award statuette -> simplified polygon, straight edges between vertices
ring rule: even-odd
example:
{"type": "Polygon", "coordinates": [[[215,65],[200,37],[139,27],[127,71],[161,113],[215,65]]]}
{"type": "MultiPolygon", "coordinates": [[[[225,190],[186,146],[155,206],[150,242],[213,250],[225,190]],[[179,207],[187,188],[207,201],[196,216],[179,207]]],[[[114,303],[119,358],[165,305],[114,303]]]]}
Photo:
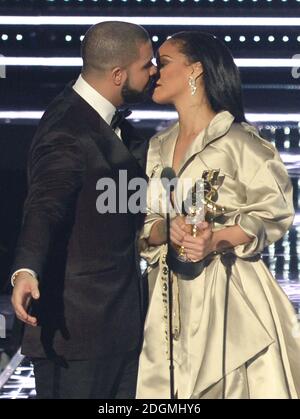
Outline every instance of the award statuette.
{"type": "MultiPolygon", "coordinates": [[[[204,171],[201,178],[197,180],[187,195],[187,199],[183,202],[182,209],[182,215],[186,217],[186,224],[191,225],[191,233],[194,238],[198,235],[198,229],[197,225],[202,221],[212,222],[216,218],[225,213],[225,208],[216,204],[216,201],[218,197],[217,188],[219,177],[219,170],[213,169],[204,171]]],[[[173,272],[183,275],[185,280],[192,280],[202,272],[207,263],[206,259],[196,262],[191,261],[187,257],[183,246],[179,247],[174,247],[170,246],[168,257],[168,265],[173,272]]]]}

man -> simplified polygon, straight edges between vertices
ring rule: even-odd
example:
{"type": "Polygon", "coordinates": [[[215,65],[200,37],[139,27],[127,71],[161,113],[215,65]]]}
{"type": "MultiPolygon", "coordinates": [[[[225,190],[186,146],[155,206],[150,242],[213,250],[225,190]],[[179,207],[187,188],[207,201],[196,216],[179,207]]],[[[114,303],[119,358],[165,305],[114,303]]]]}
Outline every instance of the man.
{"type": "Polygon", "coordinates": [[[15,258],[12,281],[14,285],[12,300],[18,318],[26,323],[21,351],[33,359],[38,398],[134,398],[135,391],[138,351],[142,333],[142,318],[139,271],[135,243],[142,220],[141,214],[108,213],[100,214],[95,207],[99,193],[96,189],[97,181],[102,178],[110,178],[116,181],[117,197],[119,170],[126,171],[128,180],[144,176],[145,145],[136,135],[126,120],[114,131],[110,125],[117,106],[139,100],[143,97],[156,70],[152,63],[153,51],[147,32],[139,26],[123,22],[102,22],[90,28],[84,39],[82,49],[83,67],[81,75],[73,86],[69,86],[51,104],[41,120],[30,151],[28,168],[29,190],[24,209],[24,218],[15,258]]]}

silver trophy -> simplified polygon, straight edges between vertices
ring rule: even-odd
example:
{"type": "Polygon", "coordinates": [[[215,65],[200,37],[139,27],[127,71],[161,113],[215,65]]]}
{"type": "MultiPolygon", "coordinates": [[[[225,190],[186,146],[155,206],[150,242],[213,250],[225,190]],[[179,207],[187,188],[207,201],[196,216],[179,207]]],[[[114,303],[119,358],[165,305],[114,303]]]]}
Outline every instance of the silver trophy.
{"type": "MultiPolygon", "coordinates": [[[[201,178],[197,180],[189,192],[188,192],[186,200],[182,203],[182,215],[185,216],[185,223],[191,226],[190,234],[194,237],[202,233],[196,225],[203,221],[211,222],[215,219],[225,213],[225,208],[215,203],[218,197],[217,187],[220,185],[219,173],[220,169],[213,169],[204,171],[201,178]]],[[[175,247],[171,246],[168,253],[168,264],[172,271],[183,275],[188,279],[192,279],[200,274],[206,264],[205,259],[198,262],[194,262],[188,259],[183,246],[179,247],[175,247]]]]}

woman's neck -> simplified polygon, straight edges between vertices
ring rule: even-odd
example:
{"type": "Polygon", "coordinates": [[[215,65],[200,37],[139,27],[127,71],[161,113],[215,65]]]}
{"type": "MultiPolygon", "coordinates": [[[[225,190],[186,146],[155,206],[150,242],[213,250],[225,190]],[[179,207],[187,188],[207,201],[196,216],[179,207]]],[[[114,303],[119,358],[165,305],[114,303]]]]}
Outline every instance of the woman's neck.
{"type": "Polygon", "coordinates": [[[179,123],[180,137],[187,138],[193,137],[207,127],[216,114],[207,104],[196,105],[192,105],[189,103],[188,105],[176,106],[176,109],[179,115],[179,123]]]}

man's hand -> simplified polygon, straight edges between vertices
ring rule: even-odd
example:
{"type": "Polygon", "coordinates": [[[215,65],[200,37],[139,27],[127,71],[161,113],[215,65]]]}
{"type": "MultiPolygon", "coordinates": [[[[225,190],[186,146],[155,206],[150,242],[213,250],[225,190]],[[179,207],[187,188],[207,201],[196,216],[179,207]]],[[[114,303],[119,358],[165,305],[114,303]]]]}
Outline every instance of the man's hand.
{"type": "Polygon", "coordinates": [[[37,318],[29,315],[27,311],[31,299],[39,299],[40,295],[38,287],[38,280],[27,272],[19,272],[15,280],[15,284],[12,296],[12,302],[16,315],[20,320],[29,325],[33,326],[37,326],[37,318]]]}
{"type": "Polygon", "coordinates": [[[184,246],[185,253],[190,260],[194,262],[199,261],[203,259],[210,253],[214,250],[212,238],[213,238],[213,234],[211,229],[211,225],[207,222],[203,222],[197,225],[199,230],[197,237],[194,237],[190,234],[185,234],[181,245],[184,246]]]}

